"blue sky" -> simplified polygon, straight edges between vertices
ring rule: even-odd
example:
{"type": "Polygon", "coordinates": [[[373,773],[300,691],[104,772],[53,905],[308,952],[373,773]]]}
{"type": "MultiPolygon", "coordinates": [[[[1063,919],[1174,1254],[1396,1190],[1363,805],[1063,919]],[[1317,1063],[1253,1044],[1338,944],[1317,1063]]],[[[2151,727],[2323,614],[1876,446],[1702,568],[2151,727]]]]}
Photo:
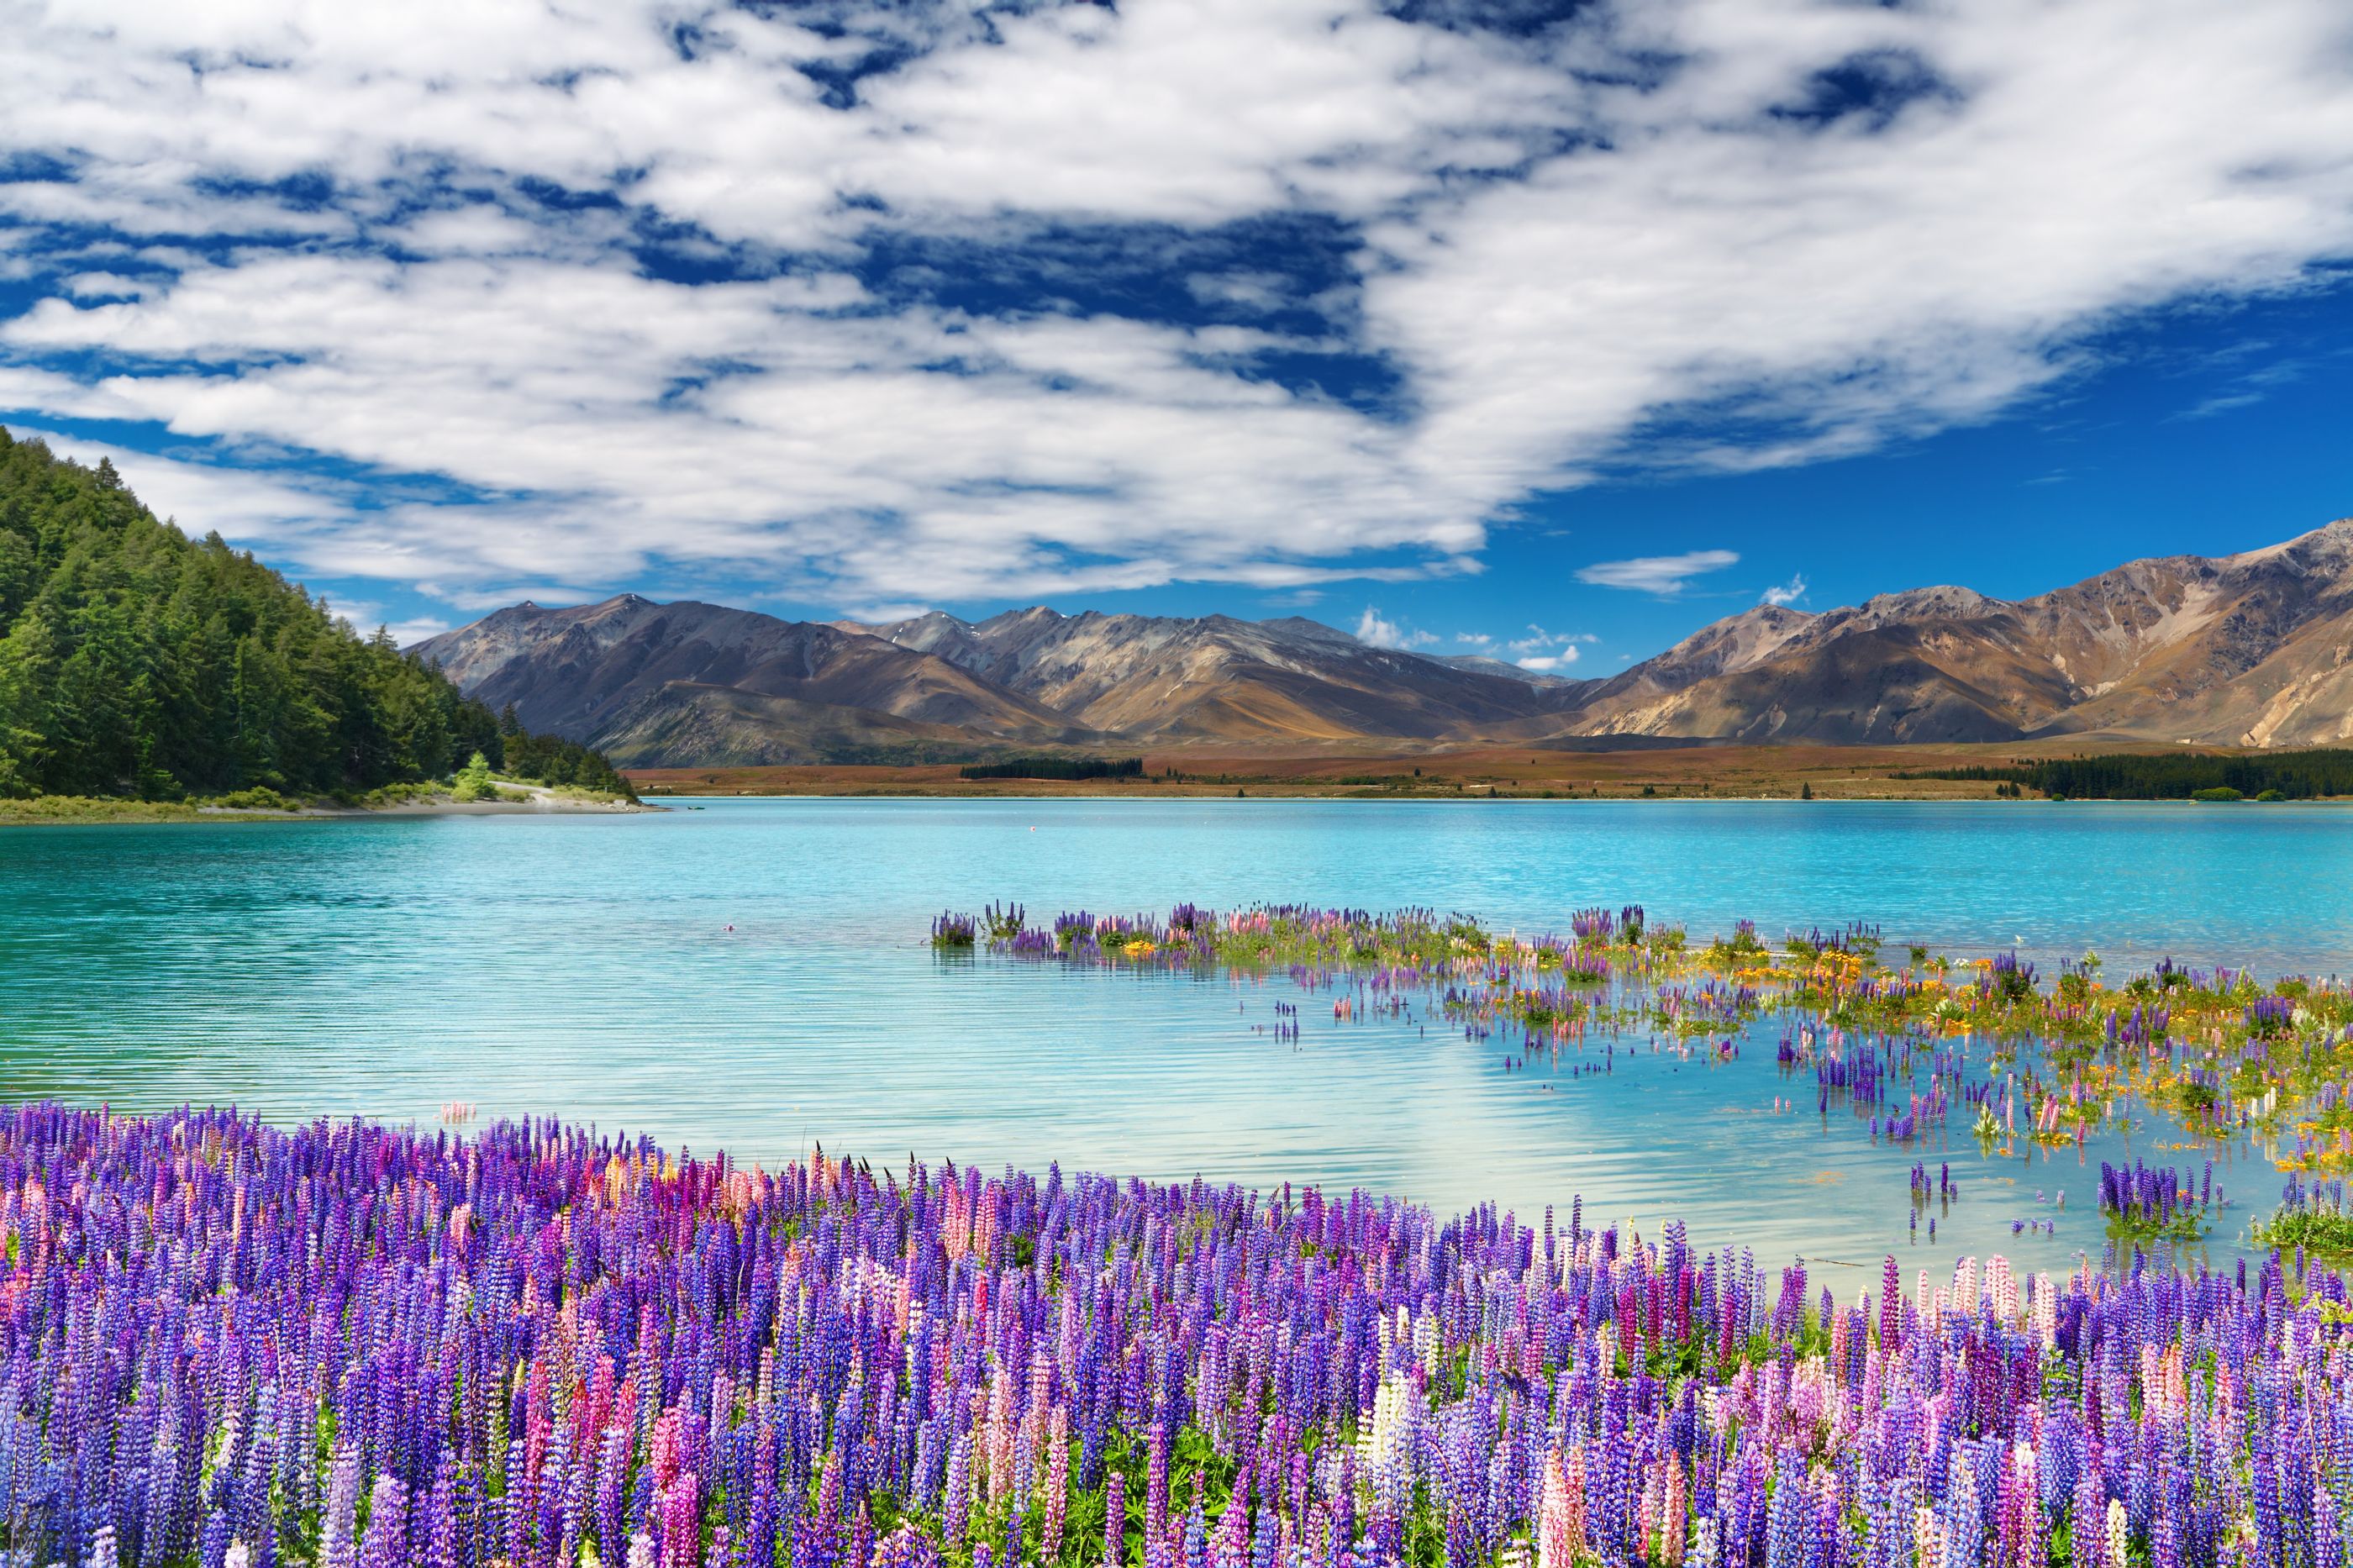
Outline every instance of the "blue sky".
{"type": "Polygon", "coordinates": [[[2353,16],[2329,2],[2006,0],[1947,8],[1811,0],[1128,0],[1124,5],[608,6],[577,17],[502,0],[385,13],[265,0],[240,7],[95,6],[32,22],[0,68],[0,422],[115,461],[157,509],[247,544],[362,618],[418,636],[525,595],[554,603],[628,589],[823,616],[1013,606],[1312,616],[1377,639],[1600,674],[1765,597],[1814,610],[1933,581],[2029,595],[2137,555],[2252,549],[2353,511],[2353,16]]]}

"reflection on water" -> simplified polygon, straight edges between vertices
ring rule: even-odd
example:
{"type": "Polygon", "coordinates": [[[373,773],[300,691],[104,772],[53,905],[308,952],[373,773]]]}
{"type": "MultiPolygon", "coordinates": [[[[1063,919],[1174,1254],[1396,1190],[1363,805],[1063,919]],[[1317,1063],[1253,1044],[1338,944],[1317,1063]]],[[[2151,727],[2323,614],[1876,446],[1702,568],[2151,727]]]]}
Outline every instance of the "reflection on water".
{"type": "MultiPolygon", "coordinates": [[[[2319,973],[2341,969],[2353,938],[2351,820],[2327,807],[2203,813],[2171,807],[1669,804],[714,801],[709,810],[624,819],[462,819],[0,831],[0,1093],[139,1108],[231,1100],[278,1119],[350,1114],[427,1121],[446,1100],[476,1101],[487,1116],[553,1112],[771,1162],[807,1149],[1134,1173],[1364,1184],[1454,1208],[1489,1198],[1526,1214],[1581,1194],[1588,1213],[1650,1229],[1679,1215],[1698,1240],[1869,1263],[1893,1247],[1911,1268],[1996,1250],[2048,1268],[2105,1243],[2094,1197],[2102,1158],[2199,1164],[2161,1124],[2061,1152],[1985,1157],[1960,1116],[1921,1143],[1873,1142],[1865,1122],[1774,1061],[1780,1025],[1760,1022],[1736,1060],[1657,1050],[1638,1036],[1504,1070],[1505,1040],[1468,1040],[1423,1005],[1342,1022],[1285,979],[1062,972],[988,958],[937,959],[921,940],[932,913],[1010,895],[1036,910],[1288,900],[1375,908],[1428,904],[1533,931],[1561,925],[1575,907],[1639,901],[1704,935],[1751,916],[1767,931],[1867,917],[1901,940],[1971,952],[2012,942],[2048,959],[2098,946],[2114,973],[2164,954],[2319,973]],[[1911,1168],[1949,1162],[1957,1193],[1914,1238],[1911,1168]],[[1276,1002],[1300,1005],[1301,1039],[1275,1038],[1276,1002]]],[[[2217,1174],[2232,1194],[2211,1243],[2227,1253],[2274,1200],[2280,1178],[2243,1142],[2217,1174]]]]}

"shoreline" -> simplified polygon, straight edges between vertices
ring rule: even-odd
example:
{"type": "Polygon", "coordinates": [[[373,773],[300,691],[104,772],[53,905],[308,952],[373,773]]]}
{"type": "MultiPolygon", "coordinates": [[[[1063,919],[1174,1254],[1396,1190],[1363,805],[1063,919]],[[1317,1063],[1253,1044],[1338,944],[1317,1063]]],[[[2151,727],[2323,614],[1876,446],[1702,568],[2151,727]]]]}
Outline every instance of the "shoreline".
{"type": "Polygon", "coordinates": [[[42,796],[26,800],[0,800],[0,828],[220,824],[372,819],[389,817],[626,816],[662,812],[665,806],[609,797],[566,796],[546,786],[506,783],[501,788],[525,793],[529,799],[462,803],[445,797],[425,800],[407,800],[375,806],[312,803],[291,809],[63,796],[66,804],[44,810],[42,796]]]}
{"type": "Polygon", "coordinates": [[[1338,790],[1297,784],[1190,787],[1050,787],[1053,781],[987,781],[1029,787],[841,786],[807,785],[691,792],[646,790],[638,803],[544,795],[524,802],[405,801],[379,806],[311,805],[289,810],[167,802],[92,800],[75,796],[64,809],[42,810],[38,800],[0,802],[0,828],[255,823],[395,818],[500,817],[565,816],[624,816],[702,809],[704,802],[738,800],[997,801],[1010,804],[1125,801],[1374,803],[1464,806],[1640,805],[1929,805],[2061,808],[2135,805],[2218,811],[2281,807],[2342,809],[2353,805],[2353,797],[2334,796],[2275,802],[2201,802],[2179,798],[2112,797],[2010,800],[1978,795],[1851,791],[1802,797],[1796,794],[1594,792],[1338,790]]]}
{"type": "MultiPolygon", "coordinates": [[[[828,788],[813,786],[701,791],[641,791],[649,810],[655,803],[745,799],[947,800],[1030,802],[1126,800],[1383,802],[1396,804],[1525,805],[1668,804],[1786,805],[1928,804],[2062,807],[2128,805],[2209,808],[2297,806],[2348,807],[2353,797],[2331,796],[2274,802],[2201,802],[2181,798],[2117,796],[2004,799],[1984,795],[1875,792],[1818,793],[1809,798],[1793,794],[1684,793],[1648,795],[1628,791],[1607,793],[1335,790],[1273,785],[1200,788],[1099,788],[960,789],[913,785],[900,787],[828,788]]],[[[1041,785],[1054,781],[991,781],[1041,785]]]]}

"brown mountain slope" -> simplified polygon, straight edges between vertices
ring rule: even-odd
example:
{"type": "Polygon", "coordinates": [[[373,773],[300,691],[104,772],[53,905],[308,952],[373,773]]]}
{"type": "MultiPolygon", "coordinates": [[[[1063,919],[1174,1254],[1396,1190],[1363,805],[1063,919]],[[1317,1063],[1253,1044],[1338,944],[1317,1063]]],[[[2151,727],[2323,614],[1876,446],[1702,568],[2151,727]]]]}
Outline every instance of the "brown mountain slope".
{"type": "Polygon", "coordinates": [[[972,731],[958,726],[923,722],[864,709],[687,682],[673,682],[635,698],[598,729],[596,743],[618,767],[696,766],[739,767],[866,763],[902,763],[969,760],[987,753],[972,731]]]}
{"type": "Polygon", "coordinates": [[[1377,737],[1437,741],[1472,738],[1516,722],[1571,711],[1588,682],[1542,682],[1359,642],[1346,634],[1298,617],[1252,623],[1218,615],[1196,619],[1086,613],[1072,616],[1036,606],[969,624],[935,612],[909,621],[861,628],[897,645],[936,653],[1003,687],[1030,697],[1090,728],[1161,743],[1214,740],[1252,742],[1341,741],[1377,737]]]}
{"type": "Polygon", "coordinates": [[[565,610],[522,605],[420,646],[470,694],[639,764],[861,759],[918,747],[1237,747],[1263,752],[1388,742],[1425,747],[1670,737],[1839,743],[1988,742],[2074,735],[2246,745],[2306,744],[2353,739],[2353,519],[2265,549],[2216,558],[2180,556],[2136,561],[2062,589],[2010,603],[1955,585],[1910,590],[1816,614],[1764,605],[1707,626],[1665,652],[1603,681],[1538,678],[1474,657],[1442,658],[1372,646],[1314,621],[1061,614],[1038,606],[969,623],[938,612],[888,625],[795,623],[702,604],[659,605],[631,595],[565,610]]]}
{"type": "MultiPolygon", "coordinates": [[[[2353,520],[2345,520],[2271,548],[2211,561],[2191,558],[2135,565],[2174,568],[2179,578],[2160,585],[2177,605],[2143,633],[2127,668],[2097,686],[2057,729],[2071,732],[2097,730],[2170,739],[2189,738],[2257,746],[2334,742],[2353,733],[2353,689],[2343,672],[2353,648],[2353,520]]],[[[2102,624],[2101,605],[2080,609],[2075,596],[2084,588],[2105,589],[2112,574],[2044,598],[2094,629],[2102,624]]]]}
{"type": "Polygon", "coordinates": [[[1807,652],[1782,655],[1629,709],[1588,733],[1687,734],[1758,742],[1805,740],[1841,744],[1997,741],[2018,737],[2064,702],[2065,680],[2006,649],[1981,626],[1925,622],[1861,628],[1807,652]]]}
{"type": "Polygon", "coordinates": [[[1568,733],[1678,735],[1836,742],[1993,740],[2073,733],[2244,745],[2309,743],[2353,736],[2353,519],[2266,549],[2221,558],[2171,557],[2133,562],[2073,585],[2011,604],[1950,585],[1878,596],[1860,605],[1810,615],[1763,606],[1717,623],[1590,692],[1568,733]]]}
{"type": "Polygon", "coordinates": [[[1818,617],[1810,613],[1762,605],[1706,626],[1664,652],[1599,682],[1584,694],[1581,706],[1585,710],[1612,714],[1639,710],[1715,676],[1733,674],[1764,662],[1818,617]]]}
{"type": "Polygon", "coordinates": [[[643,700],[677,683],[848,709],[961,731],[967,738],[1038,742],[1085,737],[1060,714],[940,658],[840,629],[692,602],[664,605],[627,595],[595,605],[553,610],[525,603],[421,644],[415,651],[439,663],[467,693],[498,708],[512,702],[526,724],[601,745],[607,730],[643,700]]]}
{"type": "Polygon", "coordinates": [[[595,605],[557,609],[522,604],[418,646],[471,695],[640,765],[691,765],[725,756],[865,757],[880,746],[1124,745],[1145,743],[1324,744],[1401,738],[1429,742],[1475,736],[1516,721],[1557,720],[1585,686],[1369,646],[1333,628],[1298,618],[1260,622],[1017,611],[973,626],[938,613],[887,626],[801,623],[691,602],[665,605],[627,595],[595,605]],[[878,715],[947,729],[884,732],[872,722],[878,715]],[[787,700],[792,707],[720,701],[718,690],[787,700]]]}

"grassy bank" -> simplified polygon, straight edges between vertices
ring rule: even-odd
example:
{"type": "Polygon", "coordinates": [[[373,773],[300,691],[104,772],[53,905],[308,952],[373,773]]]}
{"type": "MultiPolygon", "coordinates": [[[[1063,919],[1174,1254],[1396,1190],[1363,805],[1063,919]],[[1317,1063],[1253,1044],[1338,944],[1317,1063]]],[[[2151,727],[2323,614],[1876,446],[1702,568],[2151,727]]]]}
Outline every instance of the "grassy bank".
{"type": "Polygon", "coordinates": [[[386,815],[491,815],[508,813],[626,811],[642,809],[640,803],[623,795],[571,785],[544,786],[509,779],[467,789],[462,783],[417,783],[388,785],[359,795],[290,798],[268,790],[241,791],[230,795],[179,801],[147,801],[130,798],[58,795],[0,799],[0,826],[120,825],[188,822],[246,823],[386,815]]]}
{"type": "MultiPolygon", "coordinates": [[[[31,799],[0,799],[0,826],[78,825],[149,823],[200,820],[207,817],[195,804],[79,796],[44,796],[31,799]]],[[[227,820],[247,820],[277,814],[245,813],[223,814],[208,814],[227,820]]]]}

